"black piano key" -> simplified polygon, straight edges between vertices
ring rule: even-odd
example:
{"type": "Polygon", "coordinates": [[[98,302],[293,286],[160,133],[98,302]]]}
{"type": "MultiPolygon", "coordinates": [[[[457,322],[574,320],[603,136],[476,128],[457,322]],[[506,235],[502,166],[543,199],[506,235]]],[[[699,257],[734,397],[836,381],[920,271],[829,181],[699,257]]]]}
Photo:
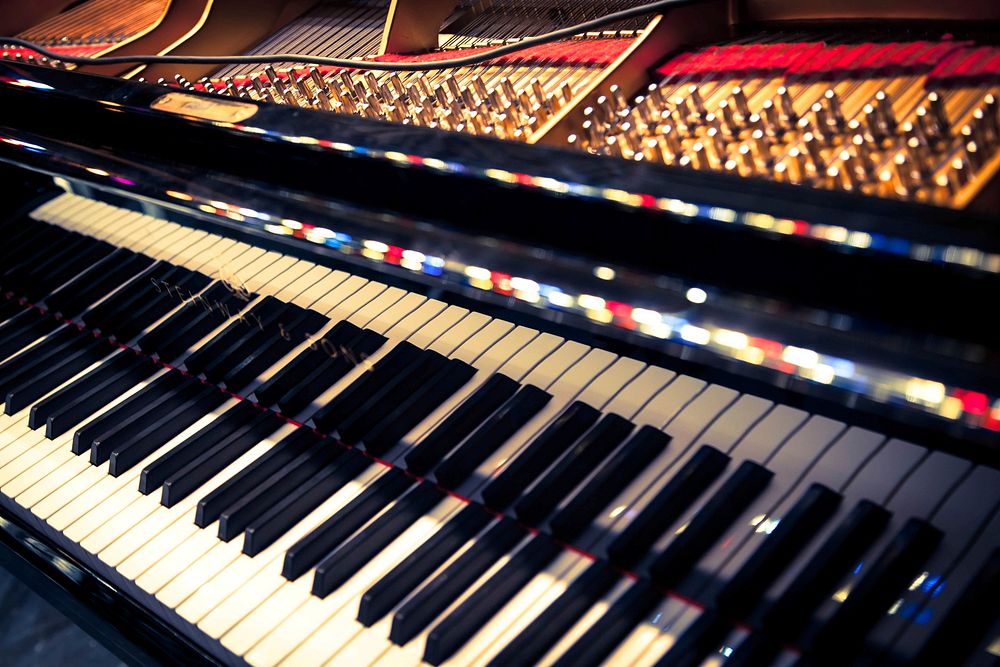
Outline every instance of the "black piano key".
{"type": "Polygon", "coordinates": [[[310,512],[371,466],[373,462],[355,451],[347,450],[335,465],[329,466],[318,475],[282,499],[247,527],[244,540],[243,553],[254,557],[283,535],[310,512]]]}
{"type": "Polygon", "coordinates": [[[622,567],[631,567],[640,560],[660,537],[723,472],[730,461],[730,457],[711,446],[703,445],[650,501],[639,514],[607,547],[608,560],[622,567]]]}
{"type": "Polygon", "coordinates": [[[511,520],[505,518],[496,523],[440,574],[421,589],[394,614],[389,637],[394,644],[403,645],[425,629],[429,624],[511,549],[526,536],[526,532],[511,520]]]}
{"type": "Polygon", "coordinates": [[[713,608],[705,611],[685,630],[674,644],[656,663],[656,667],[674,666],[679,667],[697,667],[703,663],[710,653],[716,650],[723,642],[732,628],[733,621],[718,610],[713,608]]]}
{"type": "Polygon", "coordinates": [[[423,356],[424,351],[403,340],[378,361],[374,365],[369,371],[362,374],[328,403],[313,415],[312,420],[318,430],[327,433],[334,433],[341,422],[357,412],[368,399],[396,378],[406,375],[423,356]]]}
{"type": "Polygon", "coordinates": [[[919,570],[936,549],[943,536],[941,531],[922,520],[911,517],[888,546],[868,568],[830,619],[818,631],[808,647],[807,659],[820,664],[848,664],[863,644],[868,633],[919,573],[919,570]]]}
{"type": "Polygon", "coordinates": [[[600,416],[600,411],[578,400],[572,404],[522,451],[518,453],[514,460],[482,490],[482,497],[486,505],[496,510],[503,510],[593,425],[600,416]]]}
{"type": "Polygon", "coordinates": [[[10,389],[5,398],[5,414],[12,415],[31,405],[56,388],[106,356],[113,350],[109,342],[103,339],[91,338],[76,351],[57,361],[40,376],[10,389]]]}
{"type": "Polygon", "coordinates": [[[389,544],[446,497],[444,492],[427,483],[421,483],[397,500],[395,504],[317,565],[311,593],[323,598],[341,586],[389,544]]]}
{"type": "Polygon", "coordinates": [[[158,395],[150,395],[147,402],[135,406],[135,409],[123,412],[90,442],[90,462],[96,466],[108,460],[115,449],[120,445],[124,445],[147,431],[152,422],[161,423],[174,414],[175,410],[190,401],[202,390],[203,386],[195,380],[182,376],[182,381],[174,390],[158,395]]]}
{"type": "Polygon", "coordinates": [[[350,340],[335,357],[331,358],[322,352],[313,352],[323,356],[316,367],[298,384],[290,388],[276,399],[277,405],[285,414],[296,415],[306,409],[328,389],[345,376],[357,365],[377,351],[385,342],[386,338],[372,331],[362,331],[359,335],[350,340]]]}
{"type": "Polygon", "coordinates": [[[116,324],[130,317],[131,313],[145,307],[151,300],[160,299],[154,286],[158,281],[172,281],[174,274],[187,273],[187,270],[174,267],[160,260],[142,274],[120,288],[103,301],[93,306],[83,313],[81,318],[88,327],[101,329],[102,331],[113,332],[116,324]]]}
{"type": "Polygon", "coordinates": [[[528,626],[500,651],[490,662],[488,667],[500,667],[517,663],[530,664],[536,662],[556,644],[586,612],[599,602],[619,578],[612,568],[604,561],[596,561],[579,577],[528,626]]]}
{"type": "Polygon", "coordinates": [[[162,486],[161,504],[167,507],[171,507],[185,498],[202,486],[236,460],[277,430],[284,423],[276,414],[261,412],[256,418],[201,452],[191,460],[164,479],[162,486]]]}
{"type": "MultiPolygon", "coordinates": [[[[0,268],[0,285],[6,290],[12,291],[23,297],[33,300],[39,296],[31,283],[48,283],[48,273],[53,272],[53,267],[65,263],[75,255],[84,252],[87,242],[87,238],[63,232],[53,244],[34,244],[25,252],[21,253],[0,268]],[[44,269],[41,274],[38,269],[44,269]]],[[[41,295],[45,294],[44,286],[41,295]]]]}
{"type": "Polygon", "coordinates": [[[686,527],[650,564],[649,573],[657,584],[664,588],[674,588],[679,581],[685,577],[704,554],[722,535],[727,528],[739,517],[752,500],[764,490],[773,477],[773,472],[751,461],[745,461],[740,466],[694,516],[686,527]]]}
{"type": "Polygon", "coordinates": [[[501,374],[495,374],[485,382],[455,410],[450,414],[427,436],[405,456],[406,468],[415,474],[424,475],[517,392],[519,383],[501,374]]]}
{"type": "Polygon", "coordinates": [[[630,438],[604,466],[584,486],[567,504],[554,515],[550,522],[551,533],[561,539],[569,541],[575,537],[622,491],[632,482],[639,473],[666,449],[671,438],[655,427],[644,426],[630,438]]]}
{"type": "Polygon", "coordinates": [[[204,497],[197,505],[195,522],[198,527],[205,527],[219,518],[222,512],[268,479],[273,473],[294,460],[305,451],[317,445],[318,438],[306,428],[299,428],[283,438],[259,458],[204,497]]]}
{"type": "Polygon", "coordinates": [[[387,382],[377,391],[372,393],[356,411],[341,421],[337,427],[337,431],[341,440],[351,444],[357,443],[363,435],[376,426],[387,415],[385,414],[415,394],[426,391],[428,383],[447,363],[448,359],[439,353],[427,350],[423,352],[408,372],[399,375],[387,382]]]}
{"type": "Polygon", "coordinates": [[[290,352],[302,341],[320,329],[328,321],[322,314],[306,309],[289,322],[282,322],[284,333],[277,332],[263,333],[257,336],[259,343],[258,347],[236,364],[227,370],[222,377],[222,383],[231,390],[235,390],[248,384],[290,352]]]}
{"type": "Polygon", "coordinates": [[[740,618],[749,613],[776,578],[786,569],[838,508],[842,498],[840,494],[821,484],[813,483],[801,496],[786,515],[780,518],[778,525],[720,591],[714,604],[732,617],[740,618]]]}
{"type": "Polygon", "coordinates": [[[312,347],[306,349],[285,365],[272,376],[254,389],[254,398],[263,405],[273,406],[279,398],[299,384],[327,361],[334,361],[321,349],[321,341],[325,341],[330,350],[336,350],[361,334],[361,329],[345,320],[338,322],[312,347]]]}
{"type": "Polygon", "coordinates": [[[266,296],[242,313],[219,333],[184,359],[184,367],[193,374],[199,374],[203,372],[204,368],[225,354],[246,336],[261,330],[264,322],[270,322],[285,310],[286,304],[271,296],[266,296]]]}
{"type": "Polygon", "coordinates": [[[438,665],[448,659],[478,631],[509,601],[556,557],[562,549],[546,536],[540,535],[533,538],[513,555],[511,559],[478,588],[450,614],[429,632],[423,659],[433,665],[438,665]]]}
{"type": "Polygon", "coordinates": [[[523,387],[472,434],[434,470],[433,475],[438,482],[448,488],[456,488],[475,471],[477,467],[538,413],[551,399],[551,394],[532,385],[527,385],[523,387]]]}
{"type": "Polygon", "coordinates": [[[378,456],[387,452],[401,440],[408,432],[419,424],[471,379],[476,371],[474,367],[458,359],[450,359],[434,376],[430,377],[419,391],[414,392],[386,415],[360,439],[361,446],[367,451],[378,456]]]}
{"type": "Polygon", "coordinates": [[[57,360],[69,353],[79,350],[87,341],[88,335],[70,326],[64,326],[54,332],[41,342],[0,364],[0,396],[5,396],[9,389],[20,384],[27,379],[31,379],[43,372],[57,360]]]}
{"type": "Polygon", "coordinates": [[[203,292],[197,295],[179,311],[139,338],[136,342],[137,347],[147,353],[155,353],[165,359],[175,357],[205,337],[230,317],[239,313],[246,303],[233,295],[223,284],[216,282],[203,292]]]}
{"type": "MultiPolygon", "coordinates": [[[[284,307],[271,312],[254,326],[247,329],[229,345],[225,347],[203,366],[200,372],[214,382],[220,382],[235,369],[242,369],[244,361],[256,359],[257,355],[274,346],[286,350],[282,355],[291,349],[290,341],[284,339],[280,334],[279,323],[297,322],[302,315],[302,309],[292,304],[284,304],[284,307]]],[[[234,376],[233,381],[240,379],[234,376]]],[[[229,384],[230,389],[234,386],[229,384]]]]}
{"type": "MultiPolygon", "coordinates": [[[[135,421],[137,416],[152,408],[185,383],[185,376],[176,372],[167,372],[151,382],[143,388],[99,417],[92,420],[80,428],[74,433],[72,449],[73,453],[80,454],[89,450],[94,440],[103,435],[135,421]]],[[[103,407],[104,403],[95,406],[91,414],[103,407]]],[[[121,388],[127,391],[135,385],[121,388]]]]}
{"type": "Polygon", "coordinates": [[[915,667],[934,667],[950,664],[964,664],[985,638],[995,620],[995,615],[983,611],[996,608],[996,602],[1000,595],[1000,548],[993,551],[986,563],[975,573],[970,582],[947,612],[937,628],[921,648],[914,662],[915,667]]]}
{"type": "Polygon", "coordinates": [[[639,580],[614,601],[601,617],[582,634],[573,645],[554,662],[555,667],[578,667],[599,665],[663,599],[663,595],[647,580],[639,580]]]}
{"type": "Polygon", "coordinates": [[[514,511],[520,519],[532,524],[539,523],[588,475],[616,448],[624,441],[634,427],[633,423],[617,414],[609,414],[604,417],[570,449],[540,481],[514,505],[514,511]]]}
{"type": "Polygon", "coordinates": [[[233,433],[242,428],[247,428],[259,417],[265,417],[266,413],[256,409],[250,402],[239,402],[210,423],[160,457],[144,469],[140,474],[139,491],[146,495],[161,487],[165,480],[233,433]]]}
{"type": "Polygon", "coordinates": [[[862,558],[864,554],[888,525],[890,514],[886,509],[868,500],[861,500],[824,543],[796,578],[764,614],[763,626],[792,640],[805,625],[814,609],[825,599],[833,594],[838,583],[862,558]]]}
{"type": "Polygon", "coordinates": [[[9,299],[0,294],[0,325],[1,325],[12,317],[26,308],[28,306],[23,306],[17,301],[13,299],[9,299]]]}
{"type": "Polygon", "coordinates": [[[286,579],[295,580],[316,564],[328,553],[332,551],[383,509],[386,505],[402,495],[415,481],[397,469],[390,469],[366,487],[364,491],[334,515],[290,548],[285,555],[282,574],[286,579]]]}
{"type": "MultiPolygon", "coordinates": [[[[190,324],[180,331],[170,333],[165,340],[156,346],[156,354],[161,358],[167,360],[176,360],[190,350],[207,337],[220,326],[234,317],[239,318],[248,303],[230,293],[225,299],[213,300],[207,311],[203,305],[198,306],[202,311],[190,324]]],[[[241,326],[236,319],[235,326],[241,326]]]]}
{"type": "Polygon", "coordinates": [[[76,317],[90,306],[116,289],[126,284],[148,268],[154,261],[150,258],[125,249],[119,248],[103,260],[65,285],[52,292],[44,301],[47,307],[53,312],[58,313],[67,318],[76,317]]]}
{"type": "MultiPolygon", "coordinates": [[[[32,408],[29,426],[36,428],[45,425],[47,438],[53,439],[71,430],[103,407],[139,383],[153,376],[158,368],[148,359],[134,355],[131,351],[124,350],[115,355],[114,360],[104,364],[36,405],[32,408]]],[[[86,449],[82,447],[78,453],[82,453],[86,449]]]]}
{"type": "Polygon", "coordinates": [[[59,253],[54,253],[44,261],[31,266],[17,279],[18,283],[15,289],[19,295],[33,301],[39,299],[93,265],[109,254],[112,248],[107,244],[95,243],[85,237],[79,237],[82,242],[68,245],[59,253]]]}
{"type": "MultiPolygon", "coordinates": [[[[130,341],[168,314],[183,304],[177,299],[158,295],[154,293],[144,298],[148,299],[142,307],[130,313],[128,317],[115,324],[113,330],[116,338],[123,341],[130,341]]],[[[194,293],[200,292],[209,282],[209,278],[199,273],[191,273],[178,281],[179,286],[194,293]]]]}
{"type": "Polygon", "coordinates": [[[410,555],[377,582],[362,596],[357,621],[369,627],[377,622],[396,606],[454,554],[469,540],[483,530],[493,517],[477,505],[468,505],[436,532],[410,555]]]}
{"type": "Polygon", "coordinates": [[[57,320],[49,315],[34,309],[28,309],[16,315],[0,326],[0,360],[4,360],[13,355],[38,339],[51,333],[61,326],[57,320]]]}
{"type": "Polygon", "coordinates": [[[229,541],[241,533],[254,521],[266,513],[268,509],[303,485],[342,456],[345,450],[329,442],[324,442],[304,453],[267,479],[222,512],[218,534],[223,541],[229,541]]]}
{"type": "Polygon", "coordinates": [[[214,386],[201,386],[188,401],[153,420],[140,432],[126,439],[114,447],[110,456],[109,474],[116,477],[129,470],[193,424],[223,403],[227,397],[214,386]]]}

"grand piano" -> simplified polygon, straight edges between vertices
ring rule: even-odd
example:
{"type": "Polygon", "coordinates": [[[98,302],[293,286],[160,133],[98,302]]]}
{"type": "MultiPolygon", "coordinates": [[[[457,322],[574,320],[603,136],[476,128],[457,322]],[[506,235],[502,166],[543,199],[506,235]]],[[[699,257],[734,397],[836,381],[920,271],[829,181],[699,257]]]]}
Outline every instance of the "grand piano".
{"type": "Polygon", "coordinates": [[[988,665],[1000,658],[1000,342],[993,314],[999,289],[1000,7],[990,2],[688,1],[463,66],[404,69],[482,53],[641,5],[637,2],[193,0],[36,0],[0,10],[0,395],[0,561],[129,664],[316,665],[988,665]],[[265,62],[202,63],[190,56],[247,54],[265,62]],[[82,61],[75,58],[177,55],[179,61],[82,61]],[[322,64],[327,57],[369,61],[371,68],[322,64]]]}

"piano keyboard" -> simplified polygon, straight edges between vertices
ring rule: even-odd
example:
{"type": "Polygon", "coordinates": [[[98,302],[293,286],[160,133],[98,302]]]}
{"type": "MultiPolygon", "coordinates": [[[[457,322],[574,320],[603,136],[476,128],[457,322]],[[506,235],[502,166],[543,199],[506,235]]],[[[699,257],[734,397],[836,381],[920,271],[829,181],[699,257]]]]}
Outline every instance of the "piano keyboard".
{"type": "Polygon", "coordinates": [[[327,267],[66,193],[38,207],[29,217],[2,222],[0,329],[0,504],[227,664],[278,665],[529,665],[749,665],[939,664],[941,654],[987,664],[997,643],[975,602],[996,589],[1000,531],[1000,472],[965,460],[327,267]]]}

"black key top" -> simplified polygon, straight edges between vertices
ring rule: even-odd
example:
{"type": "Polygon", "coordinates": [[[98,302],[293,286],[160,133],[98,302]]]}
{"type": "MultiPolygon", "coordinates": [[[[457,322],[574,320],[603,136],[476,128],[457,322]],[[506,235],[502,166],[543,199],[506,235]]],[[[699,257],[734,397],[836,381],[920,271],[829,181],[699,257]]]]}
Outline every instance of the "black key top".
{"type": "Polygon", "coordinates": [[[246,303],[234,297],[223,284],[216,282],[188,302],[185,306],[162,323],[138,339],[136,343],[137,347],[147,353],[159,353],[179,338],[183,339],[183,349],[200,340],[244,306],[246,303]]]}
{"type": "Polygon", "coordinates": [[[337,589],[387,546],[442,500],[445,496],[444,492],[427,483],[421,483],[401,498],[391,507],[348,541],[318,564],[313,582],[312,593],[320,597],[324,597],[337,589]]]}
{"type": "Polygon", "coordinates": [[[359,440],[365,450],[377,456],[384,454],[399,442],[402,437],[426,418],[472,378],[476,371],[474,367],[458,359],[450,359],[436,374],[428,379],[425,384],[403,401],[383,418],[359,440]]]}
{"type": "Polygon", "coordinates": [[[476,590],[429,633],[423,659],[433,665],[438,665],[448,659],[478,631],[509,601],[556,557],[562,549],[546,536],[540,535],[533,538],[510,559],[507,563],[476,590]]]}
{"type": "Polygon", "coordinates": [[[328,553],[332,551],[383,509],[387,505],[405,492],[415,482],[398,469],[390,469],[369,485],[366,489],[347,505],[288,550],[284,558],[282,575],[289,580],[295,580],[316,564],[328,553]]]}
{"type": "Polygon", "coordinates": [[[52,312],[59,313],[66,318],[74,318],[100,299],[122,286],[127,284],[151,265],[153,260],[148,257],[136,254],[128,250],[120,248],[97,264],[45,298],[45,304],[52,312]]]}
{"type": "Polygon", "coordinates": [[[751,461],[744,461],[715,494],[695,515],[681,534],[676,536],[660,555],[653,560],[649,568],[649,573],[661,588],[670,589],[686,576],[708,549],[721,537],[724,532],[742,513],[752,500],[758,496],[771,481],[774,473],[751,461]]]}
{"type": "Polygon", "coordinates": [[[764,627],[778,629],[791,640],[798,634],[795,628],[803,628],[811,613],[823,600],[833,593],[838,583],[862,558],[864,554],[888,525],[890,514],[886,509],[868,500],[860,501],[836,530],[818,550],[813,558],[764,615],[764,627]]]}
{"type": "Polygon", "coordinates": [[[705,611],[683,632],[676,642],[656,663],[656,667],[676,666],[681,667],[697,667],[703,663],[707,656],[721,645],[732,628],[733,621],[717,609],[713,608],[705,611]]]}
{"type": "Polygon", "coordinates": [[[485,487],[482,492],[482,497],[486,505],[496,510],[503,510],[596,422],[600,415],[598,410],[584,403],[577,401],[572,404],[538,436],[516,456],[513,462],[485,487]]]}
{"type": "Polygon", "coordinates": [[[96,362],[108,355],[113,349],[109,342],[102,339],[91,338],[78,349],[52,365],[40,376],[11,389],[7,392],[5,402],[5,413],[11,415],[31,405],[96,362]]]}
{"type": "MultiPolygon", "coordinates": [[[[304,310],[288,322],[282,322],[282,328],[271,332],[263,332],[254,336],[258,346],[240,361],[226,370],[221,382],[231,390],[236,390],[248,384],[290,352],[300,343],[320,329],[328,321],[322,314],[310,310],[304,310]]],[[[208,368],[206,374],[213,369],[208,368]]]]}
{"type": "Polygon", "coordinates": [[[331,442],[320,442],[318,445],[305,452],[275,473],[262,483],[224,510],[220,516],[219,538],[225,541],[229,541],[244,531],[249,524],[264,514],[271,507],[321,471],[325,467],[332,464],[345,451],[331,442]]]}
{"type": "Polygon", "coordinates": [[[573,625],[607,593],[618,579],[617,575],[606,562],[596,561],[579,577],[525,629],[516,637],[489,663],[488,667],[502,667],[512,664],[533,664],[543,656],[571,629],[573,625]]]}
{"type": "Polygon", "coordinates": [[[672,438],[654,427],[645,425],[629,439],[617,452],[551,520],[550,525],[553,535],[566,541],[571,540],[584,530],[602,510],[638,476],[640,472],[665,450],[672,438]]]}
{"type": "Polygon", "coordinates": [[[396,606],[465,544],[483,529],[494,518],[477,505],[468,505],[403,561],[366,591],[361,600],[357,621],[370,627],[396,606]]]}
{"type": "Polygon", "coordinates": [[[261,330],[276,317],[285,311],[286,304],[271,296],[266,296],[253,306],[243,312],[221,332],[185,358],[184,367],[193,374],[200,374],[207,366],[223,356],[247,336],[261,330]]]}
{"type": "Polygon", "coordinates": [[[495,374],[489,379],[446,418],[425,438],[405,456],[406,468],[417,475],[424,475],[480,425],[518,390],[519,383],[501,374],[495,374]]]}
{"type": "Polygon", "coordinates": [[[239,402],[210,423],[160,457],[141,472],[138,491],[147,495],[161,486],[166,479],[239,429],[248,427],[256,418],[265,416],[264,412],[257,410],[250,402],[239,402]]]}
{"type": "Polygon", "coordinates": [[[370,371],[360,376],[313,416],[312,421],[320,431],[332,434],[343,421],[358,411],[368,399],[397,378],[405,376],[422,357],[424,351],[405,341],[400,343],[379,360],[370,371]]]}
{"type": "Polygon", "coordinates": [[[263,405],[274,405],[279,398],[299,384],[325,362],[333,360],[333,355],[323,351],[327,349],[338,354],[342,346],[346,346],[348,342],[360,335],[362,330],[343,319],[334,325],[323,338],[299,354],[271,377],[256,387],[253,394],[254,398],[263,405]],[[326,347],[322,348],[323,340],[326,347]]]}
{"type": "MultiPolygon", "coordinates": [[[[32,408],[29,426],[36,428],[46,424],[46,438],[53,439],[67,432],[137,384],[153,376],[158,369],[149,359],[139,357],[128,351],[121,351],[110,361],[39,403],[32,408]]],[[[77,454],[85,451],[84,446],[77,454]]]]}
{"type": "Polygon", "coordinates": [[[773,582],[791,563],[837,509],[842,499],[841,495],[821,484],[815,483],[808,488],[784,517],[779,517],[780,522],[737,572],[720,591],[714,604],[731,617],[740,618],[748,614],[773,582]]]}
{"type": "Polygon", "coordinates": [[[994,620],[993,615],[982,611],[994,608],[1000,593],[1000,549],[996,549],[977,572],[930,637],[922,647],[914,662],[916,667],[934,667],[951,664],[956,665],[965,664],[975,650],[985,638],[994,620]]]}
{"type": "Polygon", "coordinates": [[[205,527],[219,518],[222,512],[263,483],[275,472],[295,459],[305,451],[317,445],[317,437],[307,429],[300,427],[277,443],[266,453],[207,495],[199,503],[196,511],[195,524],[200,527],[205,527]]]}
{"type": "Polygon", "coordinates": [[[408,372],[399,375],[385,383],[378,391],[372,393],[356,411],[341,421],[337,427],[337,431],[341,440],[351,444],[357,443],[363,435],[376,426],[387,415],[385,414],[415,394],[425,391],[429,382],[447,363],[448,359],[439,353],[427,350],[423,352],[408,372]]]}
{"type": "Polygon", "coordinates": [[[334,358],[327,357],[321,360],[314,370],[305,377],[301,383],[291,388],[275,400],[284,414],[297,415],[307,408],[328,389],[345,376],[356,366],[380,349],[387,339],[372,331],[363,331],[344,346],[338,356],[334,358]]]}
{"type": "Polygon", "coordinates": [[[26,347],[38,339],[49,334],[62,325],[54,318],[35,309],[30,309],[21,312],[0,326],[0,360],[4,360],[26,347]]]}
{"type": "Polygon", "coordinates": [[[627,437],[634,427],[633,423],[617,414],[609,414],[604,417],[568,452],[555,465],[537,484],[514,505],[514,510],[518,517],[531,524],[538,524],[546,516],[627,437]]]}
{"type": "Polygon", "coordinates": [[[639,514],[610,544],[607,549],[608,558],[619,566],[629,568],[639,561],[660,537],[722,473],[730,461],[730,457],[711,446],[706,445],[701,447],[650,501],[639,514]]]}
{"type": "Polygon", "coordinates": [[[117,429],[122,428],[133,423],[147,411],[156,407],[161,402],[186,383],[186,379],[182,374],[175,372],[167,372],[113,408],[84,425],[74,433],[72,451],[77,455],[89,450],[94,440],[117,429]]]}
{"type": "Polygon", "coordinates": [[[138,433],[120,441],[111,452],[110,459],[109,474],[116,477],[129,470],[193,424],[223,403],[227,396],[213,386],[203,385],[194,389],[194,394],[190,399],[155,419],[151,419],[146,427],[138,433]]]}
{"type": "Polygon", "coordinates": [[[438,482],[448,488],[456,488],[475,471],[477,467],[536,415],[551,399],[551,395],[532,385],[526,385],[489,418],[435,469],[433,475],[438,482]]]}
{"type": "Polygon", "coordinates": [[[283,535],[310,512],[371,466],[371,461],[355,451],[347,449],[334,465],[328,466],[318,475],[289,494],[247,527],[244,540],[243,553],[254,557],[283,535]]]}
{"type": "Polygon", "coordinates": [[[257,327],[250,328],[228,346],[223,349],[201,369],[201,373],[214,382],[221,382],[233,369],[242,368],[243,362],[249,358],[256,358],[257,353],[273,346],[286,349],[281,356],[291,349],[291,341],[283,339],[278,325],[287,322],[298,322],[302,316],[302,309],[292,304],[284,304],[284,308],[276,309],[258,323],[257,327]]]}
{"type": "Polygon", "coordinates": [[[26,308],[28,306],[23,306],[13,299],[8,299],[0,295],[0,325],[26,308]]]}
{"type": "MultiPolygon", "coordinates": [[[[123,341],[127,341],[134,338],[181,305],[179,301],[159,296],[146,296],[147,301],[142,307],[130,313],[128,317],[116,323],[113,329],[109,326],[109,330],[113,330],[116,338],[123,341]]],[[[196,293],[201,291],[209,282],[209,278],[199,273],[191,273],[180,281],[180,286],[196,293]]]]}
{"type": "Polygon", "coordinates": [[[129,317],[132,312],[140,309],[157,297],[153,282],[169,278],[176,272],[183,271],[178,267],[174,267],[162,261],[156,263],[145,272],[121,287],[106,299],[88,309],[80,317],[88,327],[95,328],[110,332],[114,331],[115,324],[129,317]]]}
{"type": "Polygon", "coordinates": [[[513,547],[526,536],[526,532],[510,519],[505,518],[497,522],[468,549],[441,573],[419,591],[395,613],[388,639],[399,645],[405,644],[422,631],[459,596],[513,547]]]}
{"type": "Polygon", "coordinates": [[[111,423],[92,440],[90,446],[90,462],[98,466],[108,460],[115,449],[146,432],[151,422],[161,422],[165,416],[171,415],[178,408],[192,400],[204,386],[195,380],[182,376],[182,381],[174,390],[153,397],[146,403],[141,404],[134,409],[118,415],[118,419],[111,423]]]}
{"type": "Polygon", "coordinates": [[[818,606],[833,593],[838,583],[863,556],[888,524],[890,513],[879,505],[864,499],[858,504],[816,552],[814,556],[801,570],[799,574],[764,614],[761,626],[752,636],[754,641],[744,641],[730,657],[726,664],[750,666],[769,663],[777,657],[785,644],[794,643],[818,606]]]}
{"type": "Polygon", "coordinates": [[[600,664],[628,635],[663,599],[663,595],[647,580],[639,580],[614,602],[600,618],[554,663],[555,667],[595,666],[600,664]]]}
{"type": "Polygon", "coordinates": [[[185,464],[186,456],[176,463],[185,463],[175,471],[171,473],[174,462],[170,461],[172,467],[165,471],[155,470],[157,476],[171,472],[162,483],[161,505],[171,507],[185,498],[209,481],[213,477],[280,428],[284,423],[276,414],[268,412],[261,412],[250,421],[227,435],[215,444],[200,451],[196,450],[190,453],[195,456],[185,464]]]}
{"type": "Polygon", "coordinates": [[[869,567],[831,618],[817,633],[808,648],[807,659],[818,664],[848,664],[863,644],[868,633],[917,575],[923,564],[935,550],[943,537],[942,532],[925,521],[911,517],[888,546],[869,567]]]}
{"type": "Polygon", "coordinates": [[[0,364],[0,396],[4,396],[11,388],[36,377],[67,354],[77,351],[87,344],[87,335],[73,327],[63,326],[41,342],[0,364]]]}

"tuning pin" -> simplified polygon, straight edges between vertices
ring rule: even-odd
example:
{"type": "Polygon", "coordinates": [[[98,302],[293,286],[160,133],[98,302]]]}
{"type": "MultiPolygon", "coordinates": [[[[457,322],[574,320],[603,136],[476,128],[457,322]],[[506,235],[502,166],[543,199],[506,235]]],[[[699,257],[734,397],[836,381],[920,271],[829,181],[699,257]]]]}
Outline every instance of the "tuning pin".
{"type": "Polygon", "coordinates": [[[805,157],[797,147],[792,147],[787,152],[784,162],[788,167],[788,181],[795,183],[800,183],[806,179],[807,171],[807,167],[805,157]]]}
{"type": "Polygon", "coordinates": [[[722,118],[721,130],[730,136],[736,133],[737,127],[737,122],[732,108],[728,100],[723,99],[719,104],[718,108],[722,118]]]}
{"type": "Polygon", "coordinates": [[[944,104],[942,97],[936,92],[929,92],[927,99],[928,105],[933,116],[934,122],[936,126],[936,136],[944,136],[949,133],[951,126],[944,104]]]}
{"type": "Polygon", "coordinates": [[[346,71],[342,71],[340,75],[341,82],[345,90],[358,102],[362,101],[364,98],[363,92],[360,87],[355,81],[350,72],[346,71]]]}
{"type": "Polygon", "coordinates": [[[693,144],[689,153],[687,154],[690,158],[691,163],[694,168],[699,170],[707,168],[706,152],[703,142],[698,141],[693,144]]]}
{"type": "Polygon", "coordinates": [[[569,104],[573,99],[573,90],[572,85],[568,82],[564,82],[560,89],[560,93],[562,100],[564,104],[569,104]]]}
{"type": "Polygon", "coordinates": [[[785,127],[794,127],[798,121],[798,117],[795,111],[791,96],[786,86],[781,86],[776,90],[778,104],[784,123],[785,127]]]}
{"type": "Polygon", "coordinates": [[[472,88],[476,94],[481,103],[488,100],[488,91],[481,77],[475,76],[472,80],[472,88]]]}
{"type": "Polygon", "coordinates": [[[735,86],[730,93],[737,112],[744,118],[746,118],[751,115],[746,96],[741,86],[735,86]]]}
{"type": "Polygon", "coordinates": [[[756,160],[761,164],[767,164],[771,157],[769,136],[761,130],[756,130],[751,133],[752,146],[754,150],[756,160]]]}
{"type": "Polygon", "coordinates": [[[919,130],[925,143],[930,144],[940,137],[939,128],[936,121],[925,106],[919,106],[915,112],[916,120],[915,125],[919,130]]]}
{"type": "Polygon", "coordinates": [[[775,134],[781,133],[782,125],[779,113],[772,100],[768,99],[763,102],[761,108],[763,117],[766,122],[768,133],[775,134]]]}
{"type": "Polygon", "coordinates": [[[445,79],[445,85],[447,88],[452,100],[462,100],[462,92],[454,76],[449,74],[445,79]]]}
{"type": "Polygon", "coordinates": [[[976,142],[972,141],[965,142],[965,155],[972,172],[978,171],[984,165],[984,157],[976,142]]]}
{"type": "Polygon", "coordinates": [[[666,157],[668,155],[671,160],[677,159],[677,156],[683,153],[682,145],[680,137],[674,127],[670,125],[665,125],[660,127],[659,138],[665,149],[661,149],[666,157]]]}
{"type": "Polygon", "coordinates": [[[625,97],[621,89],[618,85],[614,84],[609,87],[609,96],[614,103],[617,109],[625,109],[629,106],[625,97]]]}
{"type": "Polygon", "coordinates": [[[694,84],[690,84],[687,89],[687,99],[689,100],[695,114],[702,115],[705,113],[705,109],[704,102],[700,94],[698,86],[694,84]]]}
{"type": "Polygon", "coordinates": [[[838,97],[833,89],[827,89],[824,94],[825,105],[828,111],[828,122],[832,124],[839,132],[843,132],[845,121],[838,97]]]}
{"type": "Polygon", "coordinates": [[[714,167],[722,165],[727,159],[726,143],[721,132],[716,128],[710,128],[706,133],[707,145],[711,150],[707,151],[709,158],[710,164],[714,167]]]}
{"type": "Polygon", "coordinates": [[[996,141],[1000,141],[1000,104],[994,94],[987,94],[984,98],[983,106],[981,108],[991,135],[991,140],[996,141]]]}
{"type": "Polygon", "coordinates": [[[753,157],[752,150],[749,144],[742,144],[737,148],[738,161],[741,174],[747,176],[754,174],[756,170],[756,166],[753,157]]]}
{"type": "Polygon", "coordinates": [[[820,142],[816,136],[811,132],[807,132],[802,135],[802,140],[813,166],[815,173],[821,173],[824,162],[821,151],[820,142]]]}
{"type": "Polygon", "coordinates": [[[304,75],[295,79],[294,72],[289,72],[294,81],[297,89],[304,99],[309,99],[311,95],[307,83],[309,79],[308,75],[304,75]]]}
{"type": "Polygon", "coordinates": [[[913,183],[911,175],[911,171],[907,161],[906,153],[901,151],[893,157],[893,164],[895,168],[896,183],[894,190],[900,196],[905,197],[909,195],[913,188],[913,183]]]}

